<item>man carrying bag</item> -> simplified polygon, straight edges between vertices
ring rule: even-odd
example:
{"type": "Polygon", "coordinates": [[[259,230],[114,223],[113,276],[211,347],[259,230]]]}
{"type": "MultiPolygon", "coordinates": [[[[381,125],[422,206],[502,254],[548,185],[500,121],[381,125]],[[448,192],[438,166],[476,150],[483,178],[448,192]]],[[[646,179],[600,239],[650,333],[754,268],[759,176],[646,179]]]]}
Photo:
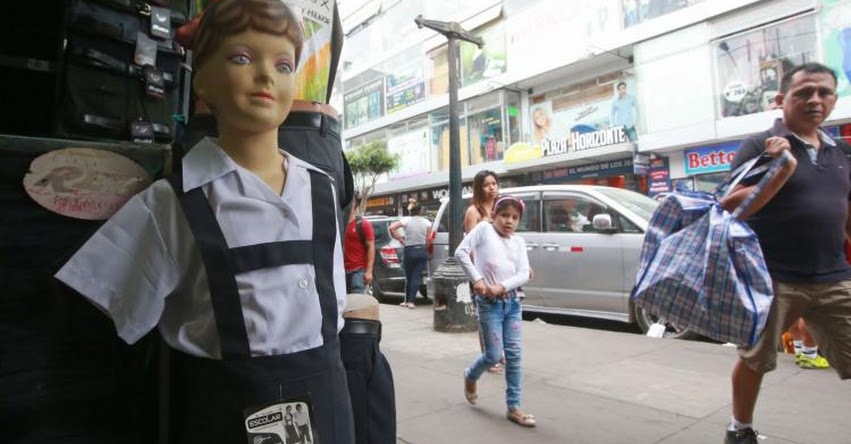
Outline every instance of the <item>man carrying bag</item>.
{"type": "MultiPolygon", "coordinates": [[[[774,196],[744,215],[758,236],[773,283],[775,295],[763,336],[753,347],[739,348],[740,357],[732,373],[733,416],[726,435],[726,443],[757,443],[757,434],[752,427],[753,414],[763,374],[774,369],[780,336],[798,317],[803,317],[827,359],[842,379],[851,379],[851,269],[845,259],[843,242],[851,233],[851,216],[849,204],[851,193],[851,169],[844,153],[850,148],[843,141],[833,139],[818,128],[836,105],[836,74],[829,68],[815,62],[795,67],[784,74],[776,101],[783,110],[783,118],[777,120],[772,128],[744,141],[733,163],[733,168],[764,151],[789,150],[795,157],[789,177],[780,184],[774,196]]],[[[733,191],[725,203],[725,207],[734,207],[749,190],[750,183],[746,182],[733,191]]]]}

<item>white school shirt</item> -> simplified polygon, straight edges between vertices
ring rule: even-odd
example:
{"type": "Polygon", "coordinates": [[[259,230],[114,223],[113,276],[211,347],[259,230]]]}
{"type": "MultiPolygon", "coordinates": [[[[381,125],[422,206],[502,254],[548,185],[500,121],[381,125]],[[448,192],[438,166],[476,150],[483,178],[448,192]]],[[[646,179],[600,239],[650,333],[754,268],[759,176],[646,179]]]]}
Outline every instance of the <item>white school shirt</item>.
{"type": "Polygon", "coordinates": [[[502,284],[506,291],[511,291],[528,282],[529,278],[529,264],[525,240],[521,236],[513,235],[507,238],[499,235],[490,221],[481,221],[462,239],[454,254],[472,283],[482,279],[488,285],[502,284]],[[471,250],[477,259],[474,265],[469,255],[471,250]]]}
{"type": "MultiPolygon", "coordinates": [[[[55,276],[82,294],[111,317],[121,338],[132,344],[158,325],[163,338],[171,347],[194,356],[221,359],[220,348],[205,269],[192,232],[174,192],[166,180],[158,180],[147,189],[135,196],[96,232],[55,276]]],[[[230,248],[279,241],[312,239],[313,229],[310,171],[322,171],[282,151],[287,160],[287,177],[282,194],[278,195],[255,175],[237,164],[211,138],[204,138],[183,159],[183,186],[186,191],[201,185],[230,248]]],[[[257,270],[235,275],[252,356],[279,355],[310,349],[323,345],[320,308],[313,264],[297,264],[257,270]]],[[[345,282],[339,233],[335,230],[333,282],[337,300],[338,330],[343,326],[342,312],[345,305],[345,282]]]]}

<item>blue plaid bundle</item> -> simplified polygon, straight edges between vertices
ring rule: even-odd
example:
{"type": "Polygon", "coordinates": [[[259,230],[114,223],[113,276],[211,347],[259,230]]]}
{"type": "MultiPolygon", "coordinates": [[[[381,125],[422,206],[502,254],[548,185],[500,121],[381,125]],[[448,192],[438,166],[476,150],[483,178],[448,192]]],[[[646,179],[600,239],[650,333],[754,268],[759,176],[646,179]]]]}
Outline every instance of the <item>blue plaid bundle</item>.
{"type": "MultiPolygon", "coordinates": [[[[771,279],[764,261],[757,237],[747,224],[737,218],[786,160],[785,155],[781,161],[774,163],[747,199],[731,214],[722,208],[715,194],[699,192],[680,192],[669,195],[656,210],[650,220],[642,248],[636,283],[631,296],[635,304],[658,317],[716,340],[741,345],[753,345],[759,337],[766,323],[773,295],[771,279]]],[[[730,189],[753,167],[755,159],[734,173],[732,184],[725,184],[730,189]]]]}

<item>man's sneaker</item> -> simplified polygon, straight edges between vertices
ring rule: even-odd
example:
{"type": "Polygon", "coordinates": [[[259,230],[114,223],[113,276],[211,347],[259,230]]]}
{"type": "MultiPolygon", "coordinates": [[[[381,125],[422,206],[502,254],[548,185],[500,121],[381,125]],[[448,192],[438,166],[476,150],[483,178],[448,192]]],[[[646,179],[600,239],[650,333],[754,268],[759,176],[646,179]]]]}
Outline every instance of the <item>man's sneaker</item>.
{"type": "Polygon", "coordinates": [[[795,358],[795,362],[800,368],[807,369],[825,369],[830,367],[829,363],[824,357],[819,354],[814,358],[810,358],[803,354],[798,354],[795,358]]]}
{"type": "Polygon", "coordinates": [[[757,444],[758,432],[749,427],[749,428],[744,429],[736,431],[727,431],[725,438],[725,444],[757,444]]]}

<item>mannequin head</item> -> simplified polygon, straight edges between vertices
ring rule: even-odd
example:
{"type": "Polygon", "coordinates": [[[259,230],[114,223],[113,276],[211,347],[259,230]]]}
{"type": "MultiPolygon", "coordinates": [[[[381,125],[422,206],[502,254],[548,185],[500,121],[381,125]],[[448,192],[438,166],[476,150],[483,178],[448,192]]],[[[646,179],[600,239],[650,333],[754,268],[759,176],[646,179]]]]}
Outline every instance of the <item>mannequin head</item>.
{"type": "Polygon", "coordinates": [[[274,129],[283,122],[289,112],[295,93],[295,72],[302,48],[303,36],[300,22],[289,8],[280,0],[224,0],[214,3],[206,9],[193,38],[194,92],[216,115],[220,133],[231,131],[255,133],[274,129]]]}

